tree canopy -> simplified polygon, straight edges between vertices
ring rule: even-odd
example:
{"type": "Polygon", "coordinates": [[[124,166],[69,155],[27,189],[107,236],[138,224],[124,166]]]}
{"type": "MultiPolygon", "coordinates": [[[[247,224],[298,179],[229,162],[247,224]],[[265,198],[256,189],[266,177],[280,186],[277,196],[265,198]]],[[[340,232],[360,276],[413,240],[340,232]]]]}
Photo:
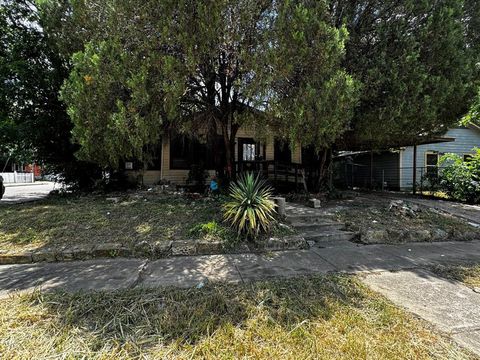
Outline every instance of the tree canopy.
{"type": "Polygon", "coordinates": [[[472,94],[474,80],[479,77],[475,72],[475,63],[479,60],[478,43],[479,30],[478,25],[478,5],[473,1],[446,0],[442,1],[394,0],[379,1],[375,0],[348,1],[336,0],[331,3],[332,14],[337,25],[345,24],[350,34],[345,61],[345,69],[362,83],[361,98],[353,116],[350,137],[344,146],[360,145],[368,148],[412,144],[419,139],[444,133],[448,127],[455,126],[466,111],[472,94]]]}
{"type": "Polygon", "coordinates": [[[78,148],[71,141],[72,124],[66,112],[66,107],[59,98],[59,90],[69,72],[69,59],[60,52],[56,42],[44,31],[45,23],[51,19],[43,17],[35,1],[27,0],[2,0],[0,8],[0,153],[19,161],[38,161],[48,166],[54,173],[65,175],[68,181],[73,179],[77,182],[89,174],[92,165],[76,161],[74,154],[78,148]]]}
{"type": "Polygon", "coordinates": [[[261,133],[268,127],[292,142],[300,140],[318,147],[331,145],[346,128],[356,96],[356,83],[341,67],[347,34],[344,28],[331,25],[326,1],[216,0],[199,2],[192,0],[145,0],[139,1],[91,1],[80,4],[86,18],[92,20],[85,27],[99,29],[88,38],[84,50],[73,55],[73,70],[61,93],[75,126],[74,137],[81,145],[80,156],[114,167],[122,158],[143,156],[145,146],[158,140],[161,132],[169,127],[196,134],[201,127],[208,134],[221,133],[225,142],[227,163],[231,166],[235,136],[240,126],[247,124],[261,133]]]}
{"type": "Polygon", "coordinates": [[[0,0],[0,106],[0,152],[22,151],[62,169],[81,166],[73,156],[115,169],[124,158],[148,159],[148,150],[166,131],[176,131],[205,139],[216,134],[222,135],[231,168],[235,135],[240,126],[247,125],[256,131],[259,138],[274,135],[294,144],[312,145],[317,149],[379,148],[404,145],[442,133],[470,110],[470,119],[477,117],[480,100],[474,101],[480,87],[480,2],[473,0],[384,0],[287,0],[283,1],[265,0],[131,0],[0,0]]]}

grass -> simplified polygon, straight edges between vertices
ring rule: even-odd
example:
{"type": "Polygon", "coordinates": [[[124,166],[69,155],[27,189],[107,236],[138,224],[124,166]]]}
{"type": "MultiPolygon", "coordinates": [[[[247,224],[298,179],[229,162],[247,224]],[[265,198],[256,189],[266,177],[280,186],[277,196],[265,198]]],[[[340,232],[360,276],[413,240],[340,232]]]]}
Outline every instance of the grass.
{"type": "MultiPolygon", "coordinates": [[[[69,195],[63,196],[53,196],[38,202],[0,206],[0,250],[11,250],[18,251],[45,248],[58,248],[68,245],[114,243],[119,243],[132,247],[139,242],[146,241],[151,243],[175,240],[201,239],[209,241],[221,241],[233,246],[240,241],[235,231],[223,222],[221,208],[224,198],[194,197],[187,195],[173,195],[143,192],[128,194],[122,193],[116,197],[112,195],[84,196],[69,195]]],[[[272,227],[269,236],[284,236],[291,235],[293,231],[277,225],[272,227]]]]}
{"type": "Polygon", "coordinates": [[[108,196],[56,196],[38,202],[14,205],[0,205],[0,249],[30,249],[77,244],[94,244],[116,242],[122,243],[128,246],[144,240],[153,242],[177,239],[186,239],[190,237],[189,230],[197,224],[212,221],[221,222],[221,215],[218,210],[220,200],[206,198],[196,199],[183,196],[144,193],[127,195],[123,194],[118,197],[118,201],[107,200],[108,196]]]}
{"type": "Polygon", "coordinates": [[[473,288],[480,289],[480,264],[470,264],[468,265],[436,265],[431,267],[431,270],[438,275],[451,280],[458,281],[463,283],[467,286],[473,288]]]}
{"type": "Polygon", "coordinates": [[[0,355],[8,359],[56,358],[123,359],[140,358],[191,359],[224,359],[243,358],[266,359],[442,359],[469,359],[468,355],[445,338],[433,332],[423,323],[397,308],[380,296],[368,290],[353,276],[328,275],[315,277],[259,282],[247,285],[210,284],[201,289],[163,289],[69,294],[61,293],[17,295],[0,302],[0,355]]]}

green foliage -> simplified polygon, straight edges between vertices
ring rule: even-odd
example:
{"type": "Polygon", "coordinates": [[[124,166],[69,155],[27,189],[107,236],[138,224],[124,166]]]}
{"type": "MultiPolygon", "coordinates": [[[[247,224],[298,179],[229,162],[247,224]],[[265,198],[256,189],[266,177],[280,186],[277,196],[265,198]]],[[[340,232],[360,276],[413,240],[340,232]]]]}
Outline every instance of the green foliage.
{"type": "Polygon", "coordinates": [[[440,1],[396,0],[377,1],[371,0],[352,1],[346,0],[333,0],[332,4],[333,18],[337,26],[345,25],[349,33],[349,40],[346,44],[346,55],[344,64],[348,72],[362,83],[361,99],[355,110],[351,127],[352,131],[345,145],[362,145],[366,148],[410,144],[418,138],[445,132],[446,128],[457,125],[458,120],[466,111],[472,95],[472,87],[479,79],[475,64],[479,61],[478,38],[480,31],[478,26],[479,2],[474,0],[463,1],[453,0],[440,1]]]}
{"type": "Polygon", "coordinates": [[[246,173],[241,175],[239,179],[230,185],[230,200],[223,205],[224,215],[224,220],[229,223],[236,230],[238,234],[245,234],[250,238],[254,238],[261,232],[267,232],[275,220],[274,216],[275,212],[275,205],[272,199],[272,189],[266,185],[265,181],[259,178],[259,176],[255,177],[252,173],[246,173]]]}
{"type": "Polygon", "coordinates": [[[444,191],[447,195],[453,199],[471,203],[480,203],[480,149],[476,148],[473,157],[467,161],[457,154],[447,154],[442,156],[439,161],[440,165],[443,167],[439,178],[440,189],[444,191]]]}
{"type": "Polygon", "coordinates": [[[462,122],[465,125],[473,124],[476,126],[480,126],[480,89],[479,87],[478,93],[474,100],[473,101],[471,106],[467,114],[463,117],[462,122]]]}
{"type": "MultiPolygon", "coordinates": [[[[54,37],[45,30],[55,23],[55,18],[45,16],[34,1],[24,0],[4,0],[0,6],[0,157],[3,153],[12,160],[25,162],[36,161],[44,164],[49,171],[61,175],[66,182],[83,187],[93,184],[95,179],[102,175],[99,169],[91,164],[77,161],[73,154],[78,148],[70,142],[72,126],[64,105],[59,99],[58,92],[69,71],[68,57],[60,53],[54,37]]],[[[64,6],[67,0],[58,0],[56,4],[64,6]]]]}
{"type": "Polygon", "coordinates": [[[188,236],[207,240],[219,240],[228,242],[233,244],[234,240],[235,234],[232,234],[232,231],[213,220],[209,222],[197,224],[190,228],[188,236]]]}
{"type": "Polygon", "coordinates": [[[197,135],[201,133],[224,135],[227,169],[234,159],[233,147],[238,129],[247,124],[261,137],[271,136],[273,127],[290,140],[321,146],[330,145],[346,128],[356,96],[356,83],[341,67],[347,33],[344,28],[338,29],[330,25],[327,1],[309,1],[279,2],[271,0],[207,0],[159,0],[116,2],[95,0],[74,2],[72,22],[85,33],[85,49],[74,55],[72,72],[62,91],[62,95],[74,124],[73,137],[81,146],[78,156],[103,165],[117,167],[121,159],[132,157],[142,158],[145,147],[157,140],[166,128],[197,135]]]}

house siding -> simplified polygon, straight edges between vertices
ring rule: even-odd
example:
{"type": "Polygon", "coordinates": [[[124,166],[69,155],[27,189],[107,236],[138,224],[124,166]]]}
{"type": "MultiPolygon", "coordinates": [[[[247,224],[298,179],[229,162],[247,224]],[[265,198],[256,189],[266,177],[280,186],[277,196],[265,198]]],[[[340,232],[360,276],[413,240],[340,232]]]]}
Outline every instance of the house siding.
{"type": "MultiPolygon", "coordinates": [[[[431,152],[436,152],[441,155],[447,153],[453,153],[461,155],[472,153],[472,149],[475,147],[480,147],[480,130],[472,126],[473,127],[462,127],[450,129],[444,136],[456,139],[452,142],[447,142],[421,145],[417,146],[416,166],[417,168],[416,172],[417,182],[418,183],[424,173],[425,161],[426,153],[431,152]]],[[[409,146],[401,150],[400,155],[401,159],[400,160],[400,187],[405,190],[413,188],[413,146],[409,146]]]]}

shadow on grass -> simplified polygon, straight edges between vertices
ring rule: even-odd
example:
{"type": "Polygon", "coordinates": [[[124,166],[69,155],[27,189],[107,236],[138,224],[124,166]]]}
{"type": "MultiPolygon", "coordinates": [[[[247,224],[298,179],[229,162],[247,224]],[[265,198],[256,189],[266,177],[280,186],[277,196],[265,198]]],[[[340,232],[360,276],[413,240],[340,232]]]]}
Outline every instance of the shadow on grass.
{"type": "Polygon", "coordinates": [[[69,245],[110,243],[117,242],[128,246],[144,240],[151,241],[167,240],[176,237],[186,238],[191,227],[199,222],[214,221],[218,216],[218,204],[214,201],[196,201],[184,197],[145,193],[147,194],[128,194],[110,195],[113,199],[107,200],[106,196],[80,196],[72,194],[61,196],[51,196],[45,199],[33,202],[20,204],[8,204],[0,207],[0,249],[15,249],[19,250],[32,249],[40,250],[69,245]]]}
{"type": "Polygon", "coordinates": [[[101,341],[126,341],[154,343],[160,341],[165,345],[179,342],[183,344],[193,345],[225,326],[243,327],[247,321],[259,318],[290,331],[303,321],[315,320],[327,321],[338,311],[338,307],[361,307],[365,299],[364,294],[352,278],[344,276],[330,276],[324,277],[302,278],[253,283],[249,285],[210,285],[202,289],[179,289],[131,290],[110,292],[78,293],[69,293],[57,292],[45,294],[35,294],[25,300],[48,305],[48,311],[56,317],[60,327],[70,328],[77,327],[93,332],[101,341]]]}

